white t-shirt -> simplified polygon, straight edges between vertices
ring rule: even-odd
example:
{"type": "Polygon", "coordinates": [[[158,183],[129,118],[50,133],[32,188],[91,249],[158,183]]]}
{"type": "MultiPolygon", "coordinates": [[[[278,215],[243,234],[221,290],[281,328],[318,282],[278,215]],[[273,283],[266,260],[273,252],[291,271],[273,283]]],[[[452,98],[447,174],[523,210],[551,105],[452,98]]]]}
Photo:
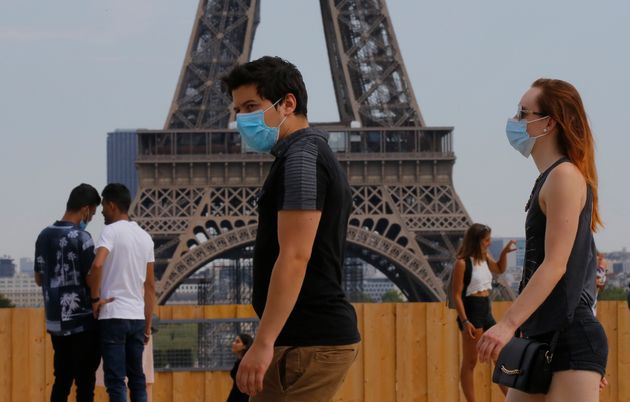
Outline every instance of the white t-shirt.
{"type": "Polygon", "coordinates": [[[109,254],[105,260],[102,277],[100,298],[105,299],[113,297],[113,301],[101,307],[99,319],[144,319],[144,283],[146,278],[147,264],[154,261],[154,245],[150,235],[141,228],[137,223],[123,220],[105,226],[100,238],[97,243],[95,249],[103,247],[109,250],[109,254]]]}

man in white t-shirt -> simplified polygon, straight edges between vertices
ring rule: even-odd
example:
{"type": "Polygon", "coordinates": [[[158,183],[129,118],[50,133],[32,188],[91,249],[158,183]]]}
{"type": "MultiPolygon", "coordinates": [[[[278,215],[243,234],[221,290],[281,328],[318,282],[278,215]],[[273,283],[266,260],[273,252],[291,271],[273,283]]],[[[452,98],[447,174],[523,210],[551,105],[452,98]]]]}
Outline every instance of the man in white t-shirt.
{"type": "Polygon", "coordinates": [[[154,273],[154,245],[150,236],[137,223],[129,221],[128,211],[131,201],[129,190],[122,184],[113,183],[106,186],[102,193],[103,213],[106,225],[96,245],[96,255],[88,278],[94,315],[99,321],[99,331],[103,361],[105,385],[111,402],[127,402],[125,378],[127,378],[132,402],[147,402],[145,378],[142,366],[142,356],[145,344],[150,340],[151,317],[155,300],[154,273]]]}

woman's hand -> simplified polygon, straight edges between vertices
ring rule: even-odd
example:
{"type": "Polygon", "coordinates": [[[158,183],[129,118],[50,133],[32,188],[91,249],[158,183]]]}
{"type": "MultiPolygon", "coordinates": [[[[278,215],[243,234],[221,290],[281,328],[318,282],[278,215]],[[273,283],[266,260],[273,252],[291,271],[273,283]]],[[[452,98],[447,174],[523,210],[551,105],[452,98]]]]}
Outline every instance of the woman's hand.
{"type": "Polygon", "coordinates": [[[480,362],[496,361],[500,352],[513,336],[515,332],[515,328],[510,326],[510,325],[502,320],[483,334],[477,344],[477,349],[480,362]]]}
{"type": "Polygon", "coordinates": [[[514,240],[510,240],[505,246],[502,251],[502,253],[510,253],[515,251],[518,249],[516,245],[516,241],[514,240]]]}
{"type": "Polygon", "coordinates": [[[472,339],[476,339],[475,332],[476,334],[476,329],[472,323],[470,321],[466,320],[463,326],[463,331],[465,335],[467,335],[472,339]]]}
{"type": "Polygon", "coordinates": [[[603,375],[600,381],[599,387],[599,391],[601,392],[609,385],[607,380],[603,375]]]}

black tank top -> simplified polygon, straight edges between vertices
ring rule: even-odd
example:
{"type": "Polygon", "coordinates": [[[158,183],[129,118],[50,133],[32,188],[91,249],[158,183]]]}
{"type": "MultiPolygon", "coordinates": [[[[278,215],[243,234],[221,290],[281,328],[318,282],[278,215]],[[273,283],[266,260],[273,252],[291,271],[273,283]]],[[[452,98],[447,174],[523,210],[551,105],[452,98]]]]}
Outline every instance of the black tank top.
{"type": "MultiPolygon", "coordinates": [[[[575,240],[567,263],[566,272],[547,298],[541,305],[521,326],[521,331],[527,336],[535,336],[560,329],[571,323],[576,308],[581,301],[589,306],[593,305],[595,298],[596,254],[593,236],[591,229],[592,205],[593,201],[591,188],[587,184],[587,199],[579,217],[578,227],[575,240]]],[[[545,248],[546,217],[539,206],[539,197],[540,191],[549,174],[555,167],[564,162],[569,162],[568,158],[564,157],[554,163],[540,175],[535,184],[526,207],[527,214],[526,221],[526,246],[523,273],[520,289],[521,292],[543,261],[545,256],[545,248]]]]}

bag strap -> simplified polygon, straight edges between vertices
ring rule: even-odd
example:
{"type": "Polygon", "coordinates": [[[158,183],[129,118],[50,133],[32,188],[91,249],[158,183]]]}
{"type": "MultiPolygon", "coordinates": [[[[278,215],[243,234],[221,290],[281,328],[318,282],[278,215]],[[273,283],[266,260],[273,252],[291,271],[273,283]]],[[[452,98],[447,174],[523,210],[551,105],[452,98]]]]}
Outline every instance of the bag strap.
{"type": "Polygon", "coordinates": [[[473,266],[472,261],[472,257],[469,257],[465,259],[465,265],[464,280],[462,294],[462,298],[466,297],[466,292],[472,278],[472,272],[473,266]]]}
{"type": "Polygon", "coordinates": [[[557,330],[554,334],[552,338],[549,346],[549,350],[545,353],[545,357],[547,361],[548,364],[550,364],[553,358],[554,353],[558,342],[560,333],[562,329],[561,330],[557,330]]]}

